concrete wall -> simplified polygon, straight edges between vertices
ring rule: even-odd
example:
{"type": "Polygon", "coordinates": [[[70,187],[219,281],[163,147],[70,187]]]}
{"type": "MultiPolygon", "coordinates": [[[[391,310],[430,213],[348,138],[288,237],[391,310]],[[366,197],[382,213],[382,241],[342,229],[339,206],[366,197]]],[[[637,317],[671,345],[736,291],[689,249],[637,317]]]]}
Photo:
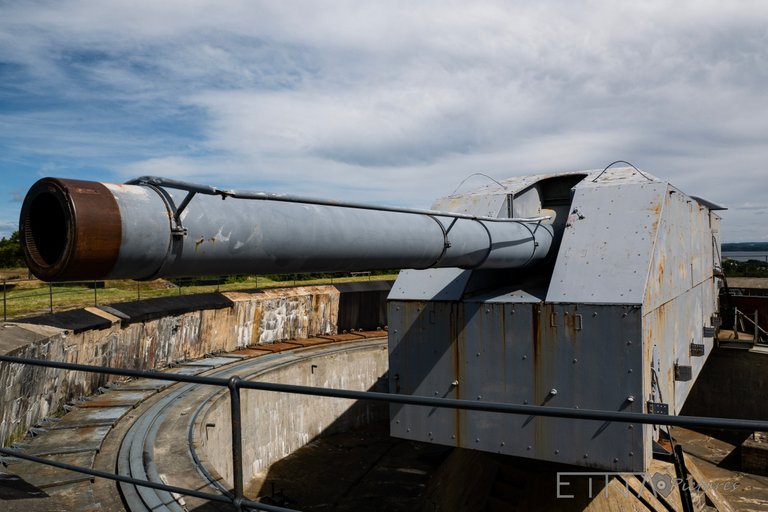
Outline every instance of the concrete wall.
{"type": "MultiPolygon", "coordinates": [[[[49,323],[60,327],[13,322],[0,324],[0,354],[122,368],[159,369],[181,360],[198,358],[210,353],[234,350],[246,346],[325,334],[337,334],[339,292],[334,286],[311,286],[221,294],[218,298],[215,309],[207,309],[204,304],[177,310],[184,313],[174,313],[172,299],[145,301],[99,309],[93,308],[37,319],[37,323],[49,323]],[[66,318],[86,317],[99,319],[98,328],[73,328],[67,326],[66,318]]],[[[94,393],[113,378],[107,376],[0,363],[0,440],[4,447],[23,437],[28,429],[61,410],[65,404],[94,393]]],[[[179,296],[178,301],[190,300],[179,296]]]]}
{"type": "Polygon", "coordinates": [[[741,446],[741,470],[752,474],[759,475],[768,476],[768,434],[761,432],[753,433],[753,434],[744,441],[741,446]]]}
{"type": "MultiPolygon", "coordinates": [[[[385,420],[389,411],[386,405],[358,402],[352,400],[251,390],[243,390],[241,394],[244,482],[249,482],[261,472],[267,471],[269,466],[321,435],[344,431],[379,420],[385,420]]],[[[310,352],[306,357],[280,361],[271,368],[258,374],[258,381],[357,390],[367,390],[375,387],[388,368],[386,340],[368,342],[355,348],[341,347],[335,353],[312,356],[310,352]]],[[[233,481],[230,406],[229,393],[225,391],[208,404],[195,421],[193,445],[202,464],[216,479],[222,478],[230,488],[233,481]]]]}
{"type": "Polygon", "coordinates": [[[765,405],[765,392],[768,387],[768,351],[760,349],[750,351],[737,349],[719,348],[713,350],[689,395],[681,412],[682,415],[701,416],[761,420],[768,421],[768,409],[765,405]]]}

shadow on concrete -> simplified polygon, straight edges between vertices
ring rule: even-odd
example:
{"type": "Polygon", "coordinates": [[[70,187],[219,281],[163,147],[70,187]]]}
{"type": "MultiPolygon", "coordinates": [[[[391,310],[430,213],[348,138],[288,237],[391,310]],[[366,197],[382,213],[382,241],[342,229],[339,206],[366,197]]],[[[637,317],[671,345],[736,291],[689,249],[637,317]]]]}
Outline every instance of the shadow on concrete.
{"type": "Polygon", "coordinates": [[[0,500],[10,500],[33,499],[46,498],[50,496],[42,490],[27,482],[19,476],[14,474],[0,473],[0,500]]]}
{"type": "MultiPolygon", "coordinates": [[[[246,485],[246,496],[264,503],[310,512],[317,511],[370,511],[403,512],[421,509],[428,480],[452,450],[447,447],[398,439],[389,436],[388,404],[380,402],[358,401],[319,435],[299,450],[275,463],[265,473],[246,485]]],[[[195,508],[193,512],[210,512],[228,509],[215,504],[195,508]]],[[[385,391],[387,384],[386,374],[369,391],[385,391]]]]}

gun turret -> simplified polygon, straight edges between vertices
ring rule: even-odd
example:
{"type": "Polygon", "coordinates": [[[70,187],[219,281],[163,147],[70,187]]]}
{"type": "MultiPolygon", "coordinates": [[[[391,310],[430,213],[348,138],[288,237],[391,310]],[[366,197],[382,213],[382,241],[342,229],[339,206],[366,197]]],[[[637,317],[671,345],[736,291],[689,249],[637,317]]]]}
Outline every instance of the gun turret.
{"type": "MultiPolygon", "coordinates": [[[[616,168],[612,164],[602,170],[521,176],[435,201],[431,210],[392,208],[245,191],[225,190],[147,176],[123,185],[45,178],[31,187],[22,207],[20,235],[31,271],[45,280],[135,278],[388,269],[414,269],[400,272],[388,297],[389,383],[392,393],[588,410],[679,414],[715,342],[719,281],[719,206],[687,195],[670,184],[632,166],[616,168]]],[[[396,437],[611,471],[647,471],[658,432],[650,425],[538,417],[502,416],[487,412],[395,405],[390,410],[390,433],[396,437]]]]}

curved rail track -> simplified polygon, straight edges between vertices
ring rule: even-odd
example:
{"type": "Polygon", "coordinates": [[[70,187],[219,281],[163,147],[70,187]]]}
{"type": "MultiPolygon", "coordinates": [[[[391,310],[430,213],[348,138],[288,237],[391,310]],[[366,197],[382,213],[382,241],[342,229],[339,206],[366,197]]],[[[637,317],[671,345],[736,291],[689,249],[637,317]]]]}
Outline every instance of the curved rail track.
{"type": "MultiPolygon", "coordinates": [[[[228,391],[222,388],[193,384],[175,384],[150,405],[131,426],[122,440],[117,461],[118,473],[138,479],[214,492],[230,493],[228,487],[212,474],[200,462],[200,457],[195,450],[193,440],[193,428],[197,417],[210,401],[228,391]]],[[[200,360],[185,368],[190,372],[212,377],[227,378],[237,375],[245,380],[251,380],[282,367],[318,357],[344,351],[365,349],[386,344],[386,339],[375,339],[348,343],[337,343],[297,349],[251,358],[236,358],[228,356],[200,360]]],[[[122,483],[120,487],[127,509],[133,512],[183,512],[193,499],[175,496],[165,491],[122,483]]]]}
{"type": "MultiPolygon", "coordinates": [[[[204,457],[195,452],[194,428],[196,420],[209,402],[228,392],[222,387],[147,379],[138,379],[113,385],[101,395],[87,399],[24,446],[24,452],[72,463],[73,456],[79,465],[115,472],[120,475],[214,494],[230,494],[229,485],[200,462],[204,457]]],[[[44,491],[66,510],[97,510],[112,509],[119,505],[132,512],[231,511],[233,506],[141,486],[90,479],[65,470],[40,472],[38,467],[22,461],[9,465],[29,483],[44,491]]],[[[352,350],[361,350],[387,344],[382,332],[376,331],[253,347],[236,352],[183,363],[167,372],[225,378],[236,375],[245,380],[251,380],[283,367],[314,358],[352,350]]]]}

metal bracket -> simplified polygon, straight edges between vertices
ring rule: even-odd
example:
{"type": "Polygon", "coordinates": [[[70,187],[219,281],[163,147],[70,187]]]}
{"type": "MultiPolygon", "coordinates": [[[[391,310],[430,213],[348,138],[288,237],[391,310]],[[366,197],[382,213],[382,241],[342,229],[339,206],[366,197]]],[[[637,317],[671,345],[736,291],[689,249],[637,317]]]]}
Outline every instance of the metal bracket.
{"type": "Polygon", "coordinates": [[[691,343],[690,346],[690,356],[697,357],[701,357],[705,355],[705,346],[706,345],[702,344],[691,343]]]}
{"type": "Polygon", "coordinates": [[[713,338],[715,335],[715,327],[711,326],[704,326],[703,329],[703,337],[706,338],[713,338]]]}
{"type": "MultiPolygon", "coordinates": [[[[180,190],[186,190],[187,194],[178,207],[175,207],[172,197],[168,193],[162,186],[168,186],[161,178],[143,177],[126,182],[126,184],[144,185],[156,191],[166,204],[167,208],[172,212],[171,221],[171,236],[174,238],[182,238],[187,235],[188,231],[182,224],[181,219],[182,212],[188,205],[198,191],[181,187],[180,190]]],[[[227,195],[222,195],[223,199],[227,195]]]]}
{"type": "Polygon", "coordinates": [[[674,370],[675,376],[675,380],[684,382],[692,380],[692,368],[691,366],[675,364],[674,370]]]}
{"type": "Polygon", "coordinates": [[[192,199],[197,193],[190,190],[174,213],[173,220],[173,225],[171,230],[172,236],[177,237],[183,237],[187,235],[188,230],[183,227],[181,220],[181,215],[183,211],[188,205],[192,199]]]}
{"type": "Polygon", "coordinates": [[[647,408],[648,414],[665,415],[669,415],[669,405],[665,403],[649,401],[647,403],[647,408]]]}

